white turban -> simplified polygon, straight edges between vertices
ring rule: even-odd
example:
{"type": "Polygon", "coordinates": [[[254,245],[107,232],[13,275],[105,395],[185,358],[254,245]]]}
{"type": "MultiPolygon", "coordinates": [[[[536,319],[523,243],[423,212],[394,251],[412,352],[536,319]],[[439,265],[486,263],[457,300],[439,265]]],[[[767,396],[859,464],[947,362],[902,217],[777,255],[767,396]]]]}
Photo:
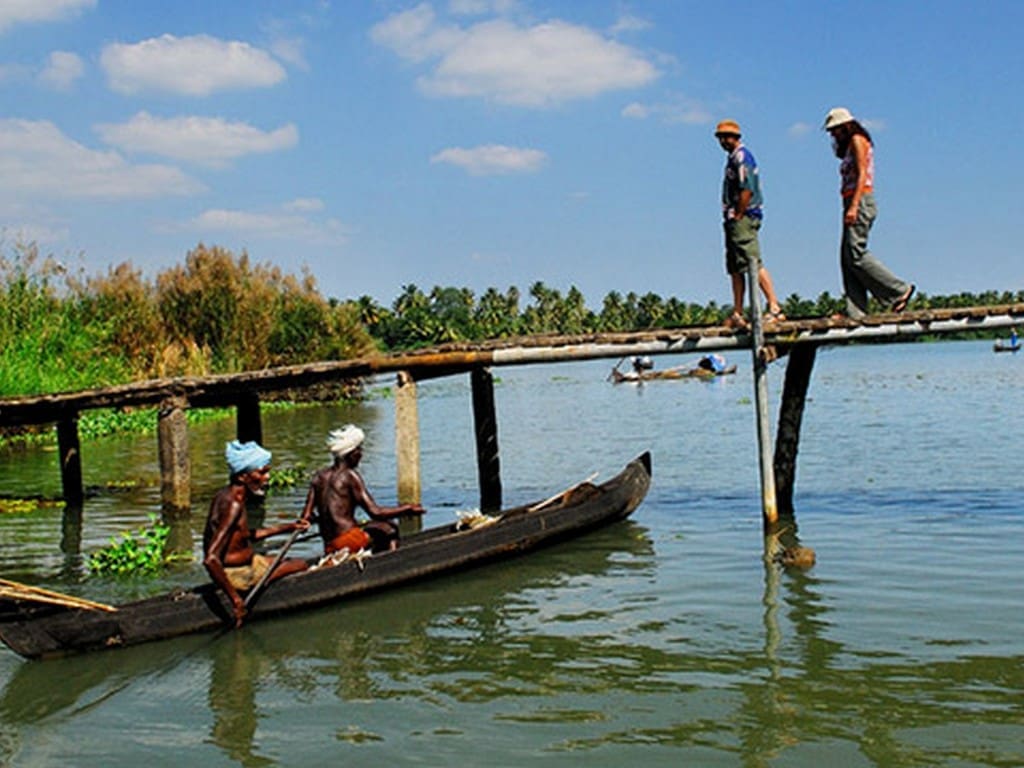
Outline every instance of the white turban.
{"type": "Polygon", "coordinates": [[[327,436],[326,444],[333,455],[337,457],[343,457],[361,445],[365,437],[364,433],[359,427],[349,424],[332,431],[327,436]]]}

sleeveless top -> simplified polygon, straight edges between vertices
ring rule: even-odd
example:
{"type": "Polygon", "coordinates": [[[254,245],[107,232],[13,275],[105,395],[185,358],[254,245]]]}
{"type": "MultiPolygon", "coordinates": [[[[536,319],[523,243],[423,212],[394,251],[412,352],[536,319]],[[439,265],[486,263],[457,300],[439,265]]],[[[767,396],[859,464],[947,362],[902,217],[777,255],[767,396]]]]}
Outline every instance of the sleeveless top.
{"type": "MultiPolygon", "coordinates": [[[[841,161],[839,171],[841,178],[841,197],[846,198],[851,197],[856,189],[858,178],[858,170],[853,145],[852,138],[846,154],[841,161]]],[[[873,192],[874,167],[873,144],[868,140],[867,145],[866,163],[867,163],[864,192],[873,192]]]]}

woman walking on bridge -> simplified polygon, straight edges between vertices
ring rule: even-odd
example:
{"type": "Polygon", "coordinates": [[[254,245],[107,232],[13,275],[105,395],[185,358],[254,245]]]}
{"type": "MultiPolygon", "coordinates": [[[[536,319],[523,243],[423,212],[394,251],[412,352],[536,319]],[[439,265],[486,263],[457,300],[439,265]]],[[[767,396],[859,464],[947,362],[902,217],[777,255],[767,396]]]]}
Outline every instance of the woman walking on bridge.
{"type": "Polygon", "coordinates": [[[858,320],[867,314],[868,291],[894,312],[903,312],[915,290],[915,286],[898,278],[868,250],[868,236],[877,214],[874,192],[874,170],[873,143],[869,133],[845,107],[835,107],[828,112],[823,128],[831,134],[835,154],[840,159],[841,193],[843,205],[843,231],[841,245],[841,268],[846,305],[846,316],[858,320]]]}

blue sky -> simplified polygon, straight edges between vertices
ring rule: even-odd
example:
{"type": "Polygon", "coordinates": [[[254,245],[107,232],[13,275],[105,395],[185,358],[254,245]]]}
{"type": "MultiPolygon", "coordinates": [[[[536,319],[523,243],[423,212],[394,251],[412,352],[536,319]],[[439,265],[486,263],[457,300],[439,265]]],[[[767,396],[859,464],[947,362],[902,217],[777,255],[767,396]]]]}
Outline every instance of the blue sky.
{"type": "Polygon", "coordinates": [[[388,305],[407,284],[527,290],[537,279],[563,292],[575,284],[595,309],[610,290],[652,292],[698,302],[731,300],[723,265],[718,195],[724,155],[711,135],[717,119],[734,117],[760,164],[767,211],[761,246],[780,295],[840,294],[838,175],[822,120],[830,106],[847,105],[875,134],[879,213],[872,248],[899,275],[931,294],[1024,288],[1017,236],[1023,156],[1017,134],[1022,119],[1024,3],[991,1],[718,3],[647,0],[238,1],[192,0],[0,0],[0,223],[3,252],[24,241],[91,275],[128,260],[151,276],[183,259],[196,244],[220,245],[296,274],[308,267],[325,295],[345,299],[367,294],[388,305]]]}

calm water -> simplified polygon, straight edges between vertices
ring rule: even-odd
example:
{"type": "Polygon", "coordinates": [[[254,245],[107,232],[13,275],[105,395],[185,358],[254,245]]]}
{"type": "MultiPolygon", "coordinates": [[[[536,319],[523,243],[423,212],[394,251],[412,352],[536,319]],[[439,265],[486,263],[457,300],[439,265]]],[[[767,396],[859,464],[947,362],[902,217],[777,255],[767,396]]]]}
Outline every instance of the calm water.
{"type": "MultiPolygon", "coordinates": [[[[818,355],[800,447],[796,498],[799,541],[817,550],[818,564],[807,572],[784,571],[764,562],[749,361],[737,353],[740,375],[709,383],[689,381],[613,386],[604,379],[613,361],[495,370],[504,491],[508,503],[543,497],[598,470],[605,479],[643,449],[654,452],[653,490],[630,521],[542,553],[392,593],[251,627],[217,638],[197,637],[86,657],[34,663],[0,650],[0,763],[14,766],[263,765],[526,765],[921,766],[1024,765],[1024,479],[1019,466],[1024,357],[992,354],[989,342],[827,350],[818,355]]],[[[99,493],[88,502],[80,535],[56,510],[0,519],[0,575],[109,601],[205,579],[198,562],[156,583],[120,585],[85,577],[81,557],[158,508],[154,438],[83,445],[86,484],[100,486],[124,476],[143,481],[142,489],[99,493]]],[[[477,504],[469,388],[461,377],[420,385],[424,501],[435,524],[477,504]]],[[[266,413],[263,430],[280,466],[323,464],[323,434],[343,421],[356,419],[370,434],[363,471],[381,502],[394,502],[393,402],[382,398],[355,409],[319,408],[266,413]]],[[[203,426],[192,433],[196,510],[173,531],[178,545],[195,550],[209,492],[225,479],[221,451],[234,422],[203,426]]],[[[0,493],[59,492],[52,451],[0,456],[0,493]]],[[[296,515],[304,488],[270,498],[268,521],[296,515]]],[[[772,368],[770,389],[777,399],[785,370],[772,368]]],[[[690,361],[684,358],[658,358],[659,368],[690,361]]]]}

